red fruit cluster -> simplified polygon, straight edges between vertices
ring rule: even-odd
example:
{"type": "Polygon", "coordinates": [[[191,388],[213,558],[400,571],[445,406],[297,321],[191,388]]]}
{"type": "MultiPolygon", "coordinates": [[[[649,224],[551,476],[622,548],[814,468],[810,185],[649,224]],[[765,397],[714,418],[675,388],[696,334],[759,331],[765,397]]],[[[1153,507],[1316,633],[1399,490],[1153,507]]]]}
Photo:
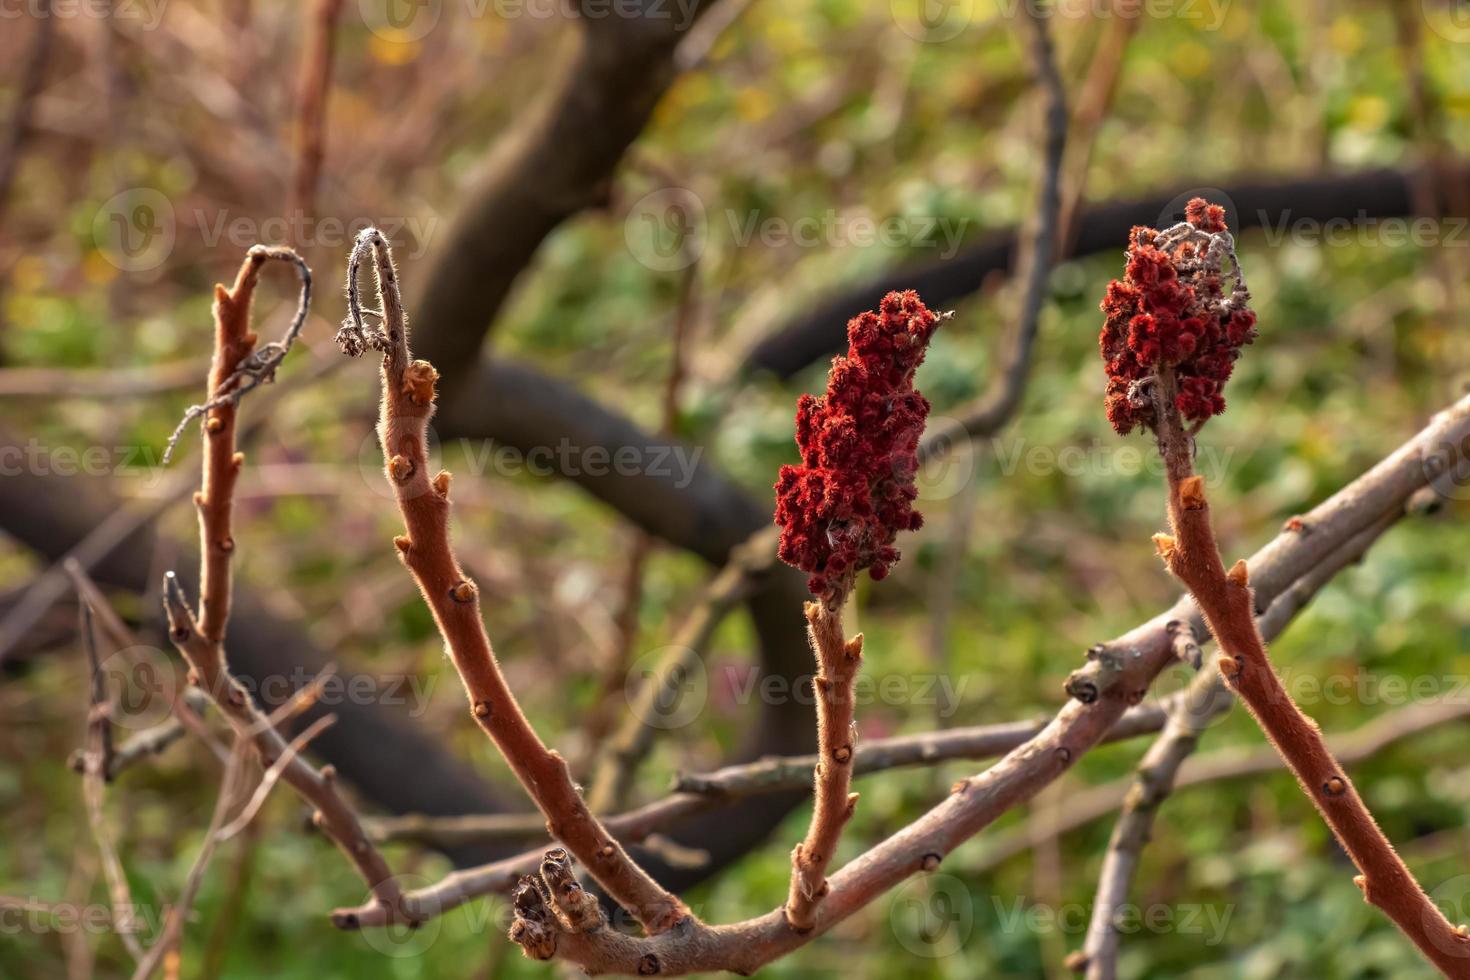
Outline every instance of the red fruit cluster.
{"type": "Polygon", "coordinates": [[[1198,423],[1225,411],[1223,391],[1242,346],[1254,340],[1256,319],[1237,269],[1232,289],[1226,294],[1224,260],[1234,261],[1233,247],[1226,234],[1225,209],[1196,197],[1186,206],[1186,224],[1165,232],[1138,226],[1132,230],[1124,280],[1111,281],[1101,306],[1106,318],[1098,341],[1108,377],[1106,405],[1109,422],[1120,435],[1140,426],[1151,428],[1156,424],[1154,402],[1146,384],[1162,366],[1172,367],[1176,383],[1175,407],[1184,418],[1198,423]]]}
{"type": "Polygon", "coordinates": [[[783,528],[778,555],[784,561],[811,574],[808,589],[831,606],[840,606],[863,568],[876,580],[882,579],[900,555],[894,544],[898,531],[919,529],[923,517],[911,508],[916,496],[917,448],[930,407],[926,399],[912,387],[913,376],[940,318],[926,308],[914,290],[885,295],[877,312],[865,312],[848,322],[848,354],[834,359],[824,397],[801,396],[796,412],[796,437],[802,464],[782,467],[775,487],[777,498],[775,522],[783,528]]]}

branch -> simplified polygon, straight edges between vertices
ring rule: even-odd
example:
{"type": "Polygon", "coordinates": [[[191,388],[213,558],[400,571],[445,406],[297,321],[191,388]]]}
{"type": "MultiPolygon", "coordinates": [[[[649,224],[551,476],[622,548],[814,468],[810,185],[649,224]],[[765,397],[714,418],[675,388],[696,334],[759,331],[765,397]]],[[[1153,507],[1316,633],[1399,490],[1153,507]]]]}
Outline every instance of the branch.
{"type": "Polygon", "coordinates": [[[359,236],[348,264],[349,316],[337,338],[345,353],[358,355],[370,348],[383,353],[383,400],[379,430],[389,482],[393,489],[408,533],[393,542],[426,599],[466,689],[476,721],[486,731],[548,821],[548,830],[578,858],[611,897],[634,914],[650,933],[657,934],[691,918],[688,908],[638,867],[590,811],[570,777],[565,760],[541,741],[520,709],[500,670],[480,615],[478,589],[463,572],[451,548],[448,531],[450,474],[444,470],[430,480],[426,429],[435,404],[436,371],[427,361],[411,361],[400,289],[389,246],[376,229],[367,229],[359,236]],[[367,328],[358,296],[357,271],[365,254],[374,260],[383,329],[367,328]]]}
{"type": "Polygon", "coordinates": [[[1368,902],[1379,907],[1447,977],[1470,977],[1470,933],[1465,926],[1452,926],[1437,905],[1431,901],[1383,834],[1343,768],[1327,747],[1319,727],[1295,705],[1274,671],[1253,614],[1254,602],[1247,563],[1239,560],[1227,573],[1218,551],[1201,478],[1193,474],[1191,437],[1185,433],[1175,403],[1176,392],[1172,370],[1164,367],[1158,375],[1157,409],[1159,442],[1166,466],[1169,520],[1174,534],[1155,536],[1159,550],[1169,569],[1193,593],[1221,647],[1219,670],[1250,710],[1361,873],[1355,880],[1368,902]]]}
{"type": "Polygon", "coordinates": [[[312,214],[324,155],[324,135],[326,107],[330,87],[335,47],[335,28],[344,0],[317,0],[311,12],[296,94],[295,152],[289,208],[290,212],[308,217],[312,214]]]}
{"type": "MultiPolygon", "coordinates": [[[[757,920],[724,927],[688,926],[645,941],[619,937],[561,937],[560,953],[594,973],[637,973],[649,954],[660,971],[669,975],[713,969],[753,970],[828,930],[881,893],[916,872],[1061,775],[1079,755],[1108,738],[1123,718],[1155,731],[1164,721],[1146,722],[1148,707],[1126,712],[1127,702],[1140,700],[1152,678],[1182,655],[1195,658],[1188,644],[1179,642],[1180,623],[1188,622],[1203,636],[1205,626],[1187,596],[1167,612],[1105,645],[1084,670],[1097,684],[1088,700],[1074,699],[1036,733],[973,732],[975,738],[1018,739],[1005,758],[986,772],[956,784],[950,797],[920,820],[849,864],[830,879],[831,891],[821,907],[815,929],[804,936],[790,930],[780,909],[757,920]]],[[[1470,436],[1469,396],[1436,416],[1426,428],[1352,483],[1287,528],[1253,557],[1261,602],[1273,601],[1350,539],[1375,525],[1386,513],[1401,512],[1410,498],[1444,473],[1459,473],[1462,441],[1470,436]]],[[[457,873],[407,898],[419,908],[441,913],[479,896],[508,890],[519,877],[535,869],[538,855],[534,853],[457,873]]],[[[936,736],[920,736],[897,753],[917,761],[925,755],[924,740],[936,736]]],[[[678,794],[644,809],[645,816],[657,816],[654,808],[692,806],[678,794]]],[[[382,925],[386,919],[379,914],[359,921],[360,926],[382,925]]],[[[1078,810],[1077,801],[1069,799],[1066,815],[1078,810]]]]}
{"type": "Polygon", "coordinates": [[[1013,416],[1022,399],[1033,358],[1033,349],[1050,274],[1058,252],[1060,193],[1060,173],[1067,140],[1068,114],[1065,91],[1057,66],[1045,19],[1031,3],[1021,5],[1030,38],[1029,48],[1033,71],[1044,95],[1042,169],[1034,213],[1022,239],[1016,275],[1024,290],[1014,336],[1005,365],[985,396],[972,407],[957,409],[958,420],[931,429],[920,448],[923,459],[965,439],[979,438],[994,433],[1013,416]]]}
{"type": "MultiPolygon", "coordinates": [[[[1173,788],[1180,767],[1195,750],[1203,733],[1213,720],[1230,709],[1233,699],[1218,670],[1202,670],[1174,706],[1162,734],[1141,760],[1110,842],[1101,872],[1089,928],[1082,952],[1072,960],[1074,969],[1085,969],[1088,980],[1114,980],[1120,939],[1114,911],[1125,902],[1145,844],[1149,841],[1156,813],[1173,788]]],[[[1274,639],[1323,586],[1345,567],[1358,561],[1379,536],[1397,521],[1400,513],[1391,513],[1370,528],[1358,534],[1272,602],[1257,624],[1263,637],[1274,639]]],[[[1180,633],[1194,643],[1193,628],[1181,623],[1180,633]]]]}
{"type": "Polygon", "coordinates": [[[9,130],[0,149],[0,224],[2,224],[10,196],[9,192],[17,170],[24,143],[30,133],[34,105],[43,83],[54,35],[57,17],[50,0],[41,0],[34,8],[35,32],[29,57],[23,70],[14,106],[9,130]]]}
{"type": "Polygon", "coordinates": [[[690,658],[696,658],[728,611],[751,589],[752,580],[770,568],[775,558],[773,550],[747,547],[734,550],[730,563],[709,583],[694,610],[677,631],[665,655],[639,689],[636,701],[630,704],[616,733],[608,740],[588,794],[588,806],[599,811],[622,806],[628,795],[639,763],[645,758],[660,730],[661,707],[677,696],[689,667],[690,658]]]}
{"type": "MultiPolygon", "coordinates": [[[[1124,807],[1134,790],[1135,778],[1129,777],[1075,791],[1069,795],[1067,805],[1049,822],[1034,822],[992,839],[982,858],[966,867],[967,872],[976,873],[988,870],[1051,839],[1075,831],[1124,807]]],[[[1329,745],[1340,762],[1347,765],[1358,765],[1415,735],[1470,718],[1470,703],[1461,697],[1441,700],[1415,702],[1394,710],[1354,730],[1328,738],[1329,745]]],[[[1234,748],[1217,750],[1188,758],[1180,767],[1173,784],[1174,792],[1202,784],[1279,773],[1284,766],[1280,754],[1270,747],[1258,750],[1234,748]]]]}
{"type": "MultiPolygon", "coordinates": [[[[738,371],[739,378],[769,373],[786,380],[839,350],[846,340],[840,327],[857,312],[872,307],[888,290],[914,288],[935,308],[951,308],[977,291],[993,274],[1010,272],[1019,236],[1013,228],[996,233],[946,259],[899,267],[867,281],[843,288],[827,300],[802,305],[800,315],[752,345],[738,371]]],[[[1224,192],[1234,204],[1228,222],[1233,229],[1284,228],[1300,222],[1321,222],[1345,217],[1357,220],[1419,214],[1413,186],[1425,176],[1433,176],[1451,187],[1466,181],[1467,165],[1460,161],[1441,175],[1429,175],[1417,169],[1386,169],[1344,174],[1312,174],[1266,179],[1239,178],[1225,181],[1224,192]]],[[[1072,258],[1113,250],[1134,225],[1157,225],[1161,213],[1176,206],[1180,189],[1212,186],[1219,180],[1196,177],[1171,181],[1164,189],[1139,198],[1110,201],[1084,209],[1077,220],[1072,258]]]]}
{"type": "Polygon", "coordinates": [[[815,796],[814,809],[806,837],[792,851],[792,873],[788,898],[784,910],[788,923],[796,932],[808,932],[815,926],[817,907],[828,891],[825,872],[834,855],[844,827],[853,814],[859,794],[849,793],[856,740],[853,684],[862,663],[863,633],[846,640],[840,609],[833,609],[823,601],[806,603],[804,610],[809,626],[810,641],[819,667],[813,681],[816,703],[819,743],[818,761],[814,769],[815,796]]]}
{"type": "MultiPolygon", "coordinates": [[[[164,602],[171,640],[190,666],[190,681],[207,695],[241,741],[252,744],[266,769],[288,754],[289,747],[270,719],[263,715],[228,669],[223,644],[230,609],[231,585],[233,489],[244,459],[235,449],[235,424],[241,381],[259,366],[270,365],[274,347],[283,355],[299,326],[293,326],[283,344],[254,349],[255,337],[249,328],[250,305],[261,267],[268,258],[289,259],[303,274],[303,306],[297,320],[304,319],[309,279],[304,263],[290,250],[267,250],[257,245],[245,258],[233,288],[215,287],[216,346],[204,425],[206,443],[202,490],[196,495],[201,539],[201,596],[197,620],[173,571],[165,575],[164,602]]],[[[376,903],[398,909],[402,895],[384,859],[364,836],[355,813],[336,789],[334,769],[318,770],[295,754],[281,777],[315,808],[313,820],[349,858],[371,889],[376,903]]],[[[254,376],[259,384],[275,371],[272,365],[254,376]]]]}

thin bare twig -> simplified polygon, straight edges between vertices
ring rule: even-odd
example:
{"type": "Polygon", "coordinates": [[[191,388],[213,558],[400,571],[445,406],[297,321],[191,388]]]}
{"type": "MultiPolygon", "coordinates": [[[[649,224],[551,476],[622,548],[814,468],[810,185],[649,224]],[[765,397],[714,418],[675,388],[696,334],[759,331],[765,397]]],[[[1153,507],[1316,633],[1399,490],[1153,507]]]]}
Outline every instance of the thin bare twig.
{"type": "Polygon", "coordinates": [[[958,420],[932,425],[920,448],[920,460],[930,460],[968,439],[982,438],[1002,428],[1019,407],[1029,375],[1042,307],[1046,297],[1048,280],[1057,255],[1060,172],[1067,139],[1068,114],[1065,89],[1058,70],[1045,16],[1029,4],[1020,5],[1028,32],[1032,68],[1043,95],[1043,165],[1035,211],[1022,238],[1016,278],[1023,288],[1019,313],[1004,366],[986,394],[972,406],[957,410],[958,420]]]}
{"type": "Polygon", "coordinates": [[[106,819],[104,808],[106,761],[110,753],[110,735],[108,715],[108,698],[95,643],[94,625],[89,606],[84,602],[81,606],[80,636],[87,651],[92,674],[88,703],[88,742],[83,769],[83,793],[93,838],[96,842],[111,895],[113,918],[119,938],[136,961],[145,953],[135,934],[137,923],[133,913],[134,905],[124,869],[118,856],[106,819]]]}
{"type": "Polygon", "coordinates": [[[292,214],[310,216],[314,211],[316,193],[325,152],[324,145],[325,118],[335,51],[335,30],[343,0],[316,0],[311,12],[296,94],[295,152],[289,209],[292,214]]]}

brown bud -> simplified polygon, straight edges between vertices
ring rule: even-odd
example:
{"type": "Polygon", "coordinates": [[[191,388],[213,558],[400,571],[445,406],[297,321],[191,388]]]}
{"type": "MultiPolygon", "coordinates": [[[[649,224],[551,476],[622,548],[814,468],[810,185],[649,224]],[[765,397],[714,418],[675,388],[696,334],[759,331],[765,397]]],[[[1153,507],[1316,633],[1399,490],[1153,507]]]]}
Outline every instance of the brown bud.
{"type": "Polygon", "coordinates": [[[1326,795],[1330,797],[1337,797],[1343,795],[1346,789],[1346,782],[1339,776],[1335,775],[1328,778],[1323,785],[1323,790],[1326,795]]]}
{"type": "Polygon", "coordinates": [[[413,465],[411,461],[402,455],[395,455],[388,461],[388,471],[392,479],[399,484],[405,482],[413,474],[413,465]]]}
{"type": "Polygon", "coordinates": [[[931,872],[937,869],[941,862],[942,858],[940,854],[931,852],[924,855],[921,862],[922,869],[927,872],[931,872]]]}
{"type": "Polygon", "coordinates": [[[1180,501],[1183,509],[1191,511],[1204,509],[1205,503],[1202,477],[1195,474],[1182,481],[1180,485],[1180,501]]]}
{"type": "Polygon", "coordinates": [[[216,416],[212,416],[207,419],[205,426],[206,431],[211,434],[216,434],[222,431],[224,427],[224,423],[222,419],[216,416]]]}
{"type": "Polygon", "coordinates": [[[1231,584],[1242,589],[1248,587],[1249,577],[1248,565],[1244,559],[1240,559],[1232,566],[1227,574],[1227,577],[1231,584]]]}
{"type": "Polygon", "coordinates": [[[486,700],[475,700],[472,706],[472,711],[475,716],[479,718],[488,718],[491,714],[491,706],[486,700]]]}
{"type": "Polygon", "coordinates": [[[458,582],[449,590],[449,595],[456,603],[469,603],[474,601],[478,593],[477,588],[473,582],[466,579],[458,582]]]}

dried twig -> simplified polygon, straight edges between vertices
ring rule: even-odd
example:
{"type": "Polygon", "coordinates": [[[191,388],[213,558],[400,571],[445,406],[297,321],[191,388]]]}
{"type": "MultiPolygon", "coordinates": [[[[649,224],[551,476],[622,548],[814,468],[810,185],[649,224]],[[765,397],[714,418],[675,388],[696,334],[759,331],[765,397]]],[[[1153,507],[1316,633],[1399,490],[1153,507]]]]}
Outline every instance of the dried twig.
{"type": "Polygon", "coordinates": [[[237,739],[230,754],[210,822],[199,850],[187,876],[179,897],[170,908],[162,932],[136,967],[131,980],[148,980],[171,953],[176,953],[182,937],[183,927],[218,844],[227,838],[221,831],[224,821],[243,795],[247,779],[245,766],[246,740],[237,739]]]}
{"type": "MultiPolygon", "coordinates": [[[[228,342],[240,349],[228,351],[217,342],[215,360],[212,367],[210,393],[207,401],[189,407],[168,440],[162,461],[166,466],[186,426],[195,418],[206,418],[205,428],[212,435],[210,419],[219,419],[221,425],[234,426],[234,409],[244,396],[261,385],[274,381],[277,369],[300,335],[310,307],[312,286],[311,273],[303,258],[291,248],[256,245],[251,248],[239,273],[233,290],[226,290],[223,285],[216,285],[217,324],[220,310],[226,311],[226,316],[240,318],[243,332],[229,336],[228,342]],[[301,286],[297,310],[280,340],[255,347],[257,337],[248,330],[251,300],[261,267],[268,260],[284,261],[293,265],[300,279],[301,286]],[[229,365],[229,372],[221,373],[223,365],[229,365]]],[[[233,443],[234,437],[232,428],[228,440],[233,443]]]]}
{"type": "Polygon", "coordinates": [[[337,339],[347,354],[359,354],[369,348],[383,352],[383,412],[379,427],[389,483],[393,487],[408,534],[394,539],[398,552],[420,586],[465,686],[475,720],[485,729],[548,821],[548,830],[578,858],[610,896],[634,915],[651,934],[658,934],[693,918],[685,905],[639,868],[590,811],[570,777],[565,760],[540,740],[521,710],[501,673],[480,615],[478,587],[465,576],[450,546],[448,530],[450,473],[429,477],[426,429],[435,404],[435,369],[425,361],[411,361],[401,294],[388,243],[375,228],[360,234],[349,262],[349,314],[337,339]],[[365,327],[355,277],[364,256],[373,258],[381,309],[382,330],[365,327]]]}
{"type": "Polygon", "coordinates": [[[738,548],[725,568],[711,580],[672,640],[666,652],[643,683],[601,755],[588,795],[588,806],[599,812],[624,806],[639,765],[647,755],[661,729],[657,726],[662,706],[677,696],[683,678],[687,677],[691,659],[697,658],[726,614],[750,589],[753,579],[771,566],[775,554],[761,549],[738,548]]]}
{"type": "Polygon", "coordinates": [[[106,766],[110,751],[110,737],[107,692],[96,649],[94,626],[89,604],[82,602],[80,638],[87,651],[92,674],[88,704],[88,746],[85,753],[83,775],[83,793],[92,834],[96,842],[111,895],[114,922],[120,939],[135,960],[142,959],[144,952],[135,934],[134,906],[125,873],[108,829],[103,805],[106,766]]]}

